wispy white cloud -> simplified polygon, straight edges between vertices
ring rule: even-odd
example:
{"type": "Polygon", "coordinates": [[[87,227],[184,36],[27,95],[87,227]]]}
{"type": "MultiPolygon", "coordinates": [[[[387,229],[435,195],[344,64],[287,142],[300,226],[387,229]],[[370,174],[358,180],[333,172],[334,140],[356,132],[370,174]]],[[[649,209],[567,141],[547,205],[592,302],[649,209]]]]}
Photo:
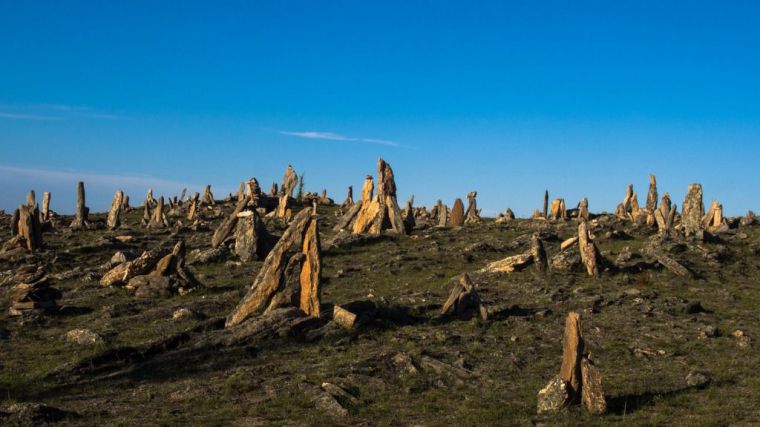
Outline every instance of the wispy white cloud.
{"type": "Polygon", "coordinates": [[[80,118],[91,119],[118,120],[127,119],[127,116],[95,110],[87,106],[60,104],[17,104],[13,105],[5,104],[0,104],[3,111],[0,111],[0,118],[18,120],[52,120],[57,121],[80,118]]]}
{"type": "Polygon", "coordinates": [[[350,137],[329,132],[301,131],[303,132],[289,131],[279,131],[280,134],[292,136],[309,139],[328,140],[335,141],[358,142],[397,147],[401,147],[401,144],[394,141],[380,139],[357,137],[350,137]]]}
{"type": "Polygon", "coordinates": [[[21,120],[44,121],[55,121],[62,119],[59,117],[49,116],[34,114],[18,113],[14,112],[0,111],[0,118],[4,119],[15,120],[21,120]]]}
{"type": "Polygon", "coordinates": [[[145,188],[159,186],[171,188],[199,188],[202,186],[194,186],[179,182],[146,176],[105,174],[93,172],[65,171],[31,168],[25,168],[13,166],[0,165],[0,172],[32,177],[38,179],[52,181],[74,182],[79,181],[90,182],[99,185],[108,185],[117,188],[121,186],[141,186],[145,188]]]}

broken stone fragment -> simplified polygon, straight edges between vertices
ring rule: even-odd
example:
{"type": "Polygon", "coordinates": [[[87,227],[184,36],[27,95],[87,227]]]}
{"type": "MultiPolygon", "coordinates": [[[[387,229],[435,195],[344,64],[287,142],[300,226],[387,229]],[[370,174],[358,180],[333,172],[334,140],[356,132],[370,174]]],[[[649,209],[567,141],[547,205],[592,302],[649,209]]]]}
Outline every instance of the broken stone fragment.
{"type": "Polygon", "coordinates": [[[441,309],[441,315],[464,315],[471,312],[477,312],[482,320],[485,321],[489,318],[487,309],[482,303],[473,283],[467,273],[464,273],[456,285],[452,289],[448,298],[441,309]]]}
{"type": "Polygon", "coordinates": [[[560,248],[561,251],[564,251],[574,246],[578,243],[579,239],[579,237],[578,236],[574,236],[567,239],[561,243],[560,248]]]}
{"type": "Polygon", "coordinates": [[[555,220],[566,219],[567,217],[566,207],[564,199],[554,199],[551,204],[551,208],[550,219],[555,220]]]}
{"type": "Polygon", "coordinates": [[[560,411],[567,405],[569,400],[568,385],[558,374],[542,389],[538,392],[537,409],[537,413],[539,414],[555,413],[560,411]]]}
{"type": "Polygon", "coordinates": [[[335,305],[333,309],[333,321],[342,327],[346,329],[353,329],[357,322],[357,315],[339,306],[340,305],[335,305]]]}
{"type": "MultiPolygon", "coordinates": [[[[169,227],[169,223],[164,210],[165,203],[164,202],[164,197],[160,196],[151,216],[150,220],[148,224],[148,228],[162,228],[169,227]]],[[[147,203],[146,206],[147,209],[147,203]]]]}
{"type": "Polygon", "coordinates": [[[241,200],[238,201],[234,209],[230,215],[222,221],[213,234],[211,242],[211,246],[215,248],[222,244],[230,236],[238,221],[238,216],[246,207],[249,200],[248,196],[244,196],[241,200]]]}
{"type": "Polygon", "coordinates": [[[206,185],[201,201],[201,203],[210,206],[214,206],[216,203],[215,198],[211,190],[211,185],[206,185]]]}
{"type": "Polygon", "coordinates": [[[582,221],[588,221],[590,218],[589,207],[589,203],[587,198],[583,198],[580,202],[578,206],[578,219],[582,221]]]}
{"type": "Polygon", "coordinates": [[[288,165],[284,174],[283,178],[282,183],[279,189],[279,196],[293,197],[293,193],[298,183],[298,176],[292,166],[293,165],[288,165]]]}
{"type": "Polygon", "coordinates": [[[509,273],[521,270],[531,264],[534,260],[530,252],[521,254],[510,256],[501,260],[490,263],[481,271],[494,273],[497,272],[509,273]]]}

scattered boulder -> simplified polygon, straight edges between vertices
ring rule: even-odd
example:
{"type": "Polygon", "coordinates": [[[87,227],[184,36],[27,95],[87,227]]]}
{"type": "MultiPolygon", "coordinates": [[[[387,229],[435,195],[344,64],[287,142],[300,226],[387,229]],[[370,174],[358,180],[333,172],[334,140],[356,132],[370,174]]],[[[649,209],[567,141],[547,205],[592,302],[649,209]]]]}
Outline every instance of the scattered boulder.
{"type": "Polygon", "coordinates": [[[88,329],[75,329],[67,332],[65,337],[66,341],[77,344],[82,345],[89,345],[101,343],[103,342],[103,338],[98,334],[88,329]]]}

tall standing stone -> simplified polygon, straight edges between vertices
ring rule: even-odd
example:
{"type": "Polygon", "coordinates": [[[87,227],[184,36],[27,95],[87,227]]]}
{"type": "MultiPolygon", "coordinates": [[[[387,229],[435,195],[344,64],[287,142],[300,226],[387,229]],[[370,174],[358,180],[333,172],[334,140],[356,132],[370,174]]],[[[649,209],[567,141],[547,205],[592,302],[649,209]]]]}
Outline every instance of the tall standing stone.
{"type": "Polygon", "coordinates": [[[598,263],[598,251],[595,244],[590,236],[587,223],[583,221],[579,224],[578,233],[579,250],[581,257],[581,259],[586,269],[589,276],[599,276],[598,263]]]}
{"type": "Polygon", "coordinates": [[[345,208],[353,206],[354,202],[353,197],[353,187],[349,185],[347,192],[347,196],[345,200],[342,205],[343,208],[345,208]]]}
{"type": "Polygon", "coordinates": [[[460,227],[464,225],[464,206],[462,200],[459,198],[457,198],[451,210],[449,221],[450,226],[455,227],[460,227]]]}
{"type": "Polygon", "coordinates": [[[304,259],[301,269],[300,276],[300,309],[309,316],[320,317],[321,283],[321,252],[318,228],[318,222],[315,215],[310,221],[303,234],[302,241],[302,252],[304,259]]]}
{"type": "Polygon", "coordinates": [[[42,221],[50,221],[51,217],[50,208],[51,196],[51,192],[43,192],[43,200],[41,216],[42,221]]]}
{"type": "Polygon", "coordinates": [[[385,222],[389,223],[391,231],[398,234],[406,234],[400,207],[397,200],[397,191],[394,174],[390,165],[381,158],[379,158],[377,163],[378,177],[378,197],[381,206],[380,217],[378,220],[380,229],[385,229],[385,222]]]}
{"type": "Polygon", "coordinates": [[[478,223],[482,220],[481,219],[477,207],[477,201],[476,199],[477,195],[477,191],[473,191],[467,194],[468,202],[468,206],[465,215],[465,222],[469,224],[478,223]]]}
{"type": "Polygon", "coordinates": [[[701,184],[696,183],[688,186],[687,193],[682,206],[682,221],[686,237],[698,233],[702,228],[702,219],[704,215],[704,207],[702,197],[702,188],[701,184]]]}
{"type": "Polygon", "coordinates": [[[560,376],[570,387],[570,397],[572,402],[580,401],[581,395],[581,360],[583,355],[584,345],[581,333],[581,319],[579,314],[571,311],[566,318],[563,343],[563,359],[560,371],[560,376]]]}
{"type": "Polygon", "coordinates": [[[213,194],[211,189],[211,185],[206,185],[205,190],[204,188],[204,193],[201,200],[203,205],[204,204],[214,206],[215,204],[215,198],[213,194]]]}
{"type": "Polygon", "coordinates": [[[18,230],[17,234],[22,236],[25,241],[26,249],[30,252],[34,252],[42,247],[42,240],[41,225],[39,221],[39,211],[37,207],[32,207],[21,205],[19,207],[18,230]]]}
{"type": "Polygon", "coordinates": [[[588,200],[587,198],[583,198],[579,204],[578,213],[578,219],[581,221],[588,221],[590,217],[589,211],[588,200]]]}
{"type": "Polygon", "coordinates": [[[107,228],[110,230],[114,230],[120,226],[120,217],[123,203],[123,199],[124,195],[122,190],[116,190],[107,219],[107,228]]]}
{"type": "Polygon", "coordinates": [[[548,218],[549,200],[549,195],[548,190],[545,190],[544,196],[543,207],[543,216],[544,218],[548,218]]]}
{"type": "Polygon", "coordinates": [[[285,196],[292,197],[293,193],[298,183],[298,176],[292,166],[293,165],[288,165],[284,175],[282,183],[280,187],[280,196],[287,195],[285,196]]]}
{"type": "Polygon", "coordinates": [[[84,183],[80,181],[77,185],[77,204],[75,218],[70,226],[73,229],[82,229],[88,227],[88,220],[89,208],[86,207],[85,198],[85,192],[84,183]]]}
{"type": "Polygon", "coordinates": [[[34,190],[30,190],[27,195],[26,204],[26,206],[33,208],[36,204],[36,199],[35,192],[34,190]]]}
{"type": "Polygon", "coordinates": [[[650,180],[649,189],[647,197],[646,208],[652,214],[657,208],[658,196],[656,177],[654,174],[650,174],[650,180]]]}

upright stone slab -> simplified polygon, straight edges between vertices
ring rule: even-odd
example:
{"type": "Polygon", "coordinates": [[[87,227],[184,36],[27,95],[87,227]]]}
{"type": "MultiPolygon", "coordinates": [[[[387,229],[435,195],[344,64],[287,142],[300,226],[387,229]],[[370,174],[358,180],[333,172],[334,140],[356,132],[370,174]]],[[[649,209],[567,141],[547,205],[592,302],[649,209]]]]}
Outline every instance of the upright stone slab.
{"type": "Polygon", "coordinates": [[[696,183],[688,186],[687,193],[682,206],[682,222],[686,236],[690,236],[702,230],[702,219],[704,215],[704,207],[702,197],[702,188],[701,184],[696,183]]]}
{"type": "Polygon", "coordinates": [[[77,204],[75,218],[70,226],[73,229],[82,229],[87,228],[88,224],[88,220],[89,208],[86,207],[84,183],[80,181],[77,185],[77,204]]]}
{"type": "Polygon", "coordinates": [[[449,225],[452,227],[460,227],[464,225],[464,207],[463,203],[461,199],[457,198],[451,210],[449,221],[449,225]]]}
{"type": "Polygon", "coordinates": [[[650,174],[650,180],[649,189],[647,197],[646,208],[652,214],[657,208],[658,196],[656,177],[654,174],[650,174]]]}
{"type": "Polygon", "coordinates": [[[588,202],[588,198],[583,198],[579,204],[578,213],[578,219],[581,221],[588,221],[590,218],[588,202]]]}
{"type": "Polygon", "coordinates": [[[120,216],[122,208],[124,195],[122,190],[116,190],[107,219],[107,227],[109,230],[113,230],[117,229],[120,225],[120,216]]]}
{"type": "Polygon", "coordinates": [[[46,222],[51,220],[50,202],[51,202],[51,192],[43,192],[43,200],[41,216],[42,221],[46,222]]]}
{"type": "Polygon", "coordinates": [[[598,251],[595,244],[590,236],[587,223],[583,221],[579,224],[578,233],[578,238],[579,250],[581,257],[583,263],[589,276],[599,276],[598,263],[598,251]]]}
{"type": "Polygon", "coordinates": [[[320,317],[321,283],[321,251],[317,218],[313,216],[305,230],[302,239],[302,251],[304,258],[300,274],[300,309],[309,316],[320,317]]]}
{"type": "Polygon", "coordinates": [[[549,200],[549,195],[548,190],[545,190],[543,204],[543,216],[544,218],[548,218],[549,200]]]}
{"type": "Polygon", "coordinates": [[[477,192],[473,191],[467,194],[468,202],[468,206],[465,215],[465,222],[469,224],[479,223],[481,220],[477,206],[477,200],[476,202],[477,192]]]}
{"type": "Polygon", "coordinates": [[[579,314],[571,311],[566,318],[563,343],[563,359],[560,371],[560,377],[569,385],[570,397],[571,401],[575,402],[580,401],[582,380],[581,373],[581,361],[583,354],[584,343],[581,333],[581,319],[579,314]]]}
{"type": "Polygon", "coordinates": [[[289,164],[284,174],[279,194],[281,196],[286,195],[289,197],[293,197],[293,193],[298,183],[298,176],[292,166],[289,164]]]}

